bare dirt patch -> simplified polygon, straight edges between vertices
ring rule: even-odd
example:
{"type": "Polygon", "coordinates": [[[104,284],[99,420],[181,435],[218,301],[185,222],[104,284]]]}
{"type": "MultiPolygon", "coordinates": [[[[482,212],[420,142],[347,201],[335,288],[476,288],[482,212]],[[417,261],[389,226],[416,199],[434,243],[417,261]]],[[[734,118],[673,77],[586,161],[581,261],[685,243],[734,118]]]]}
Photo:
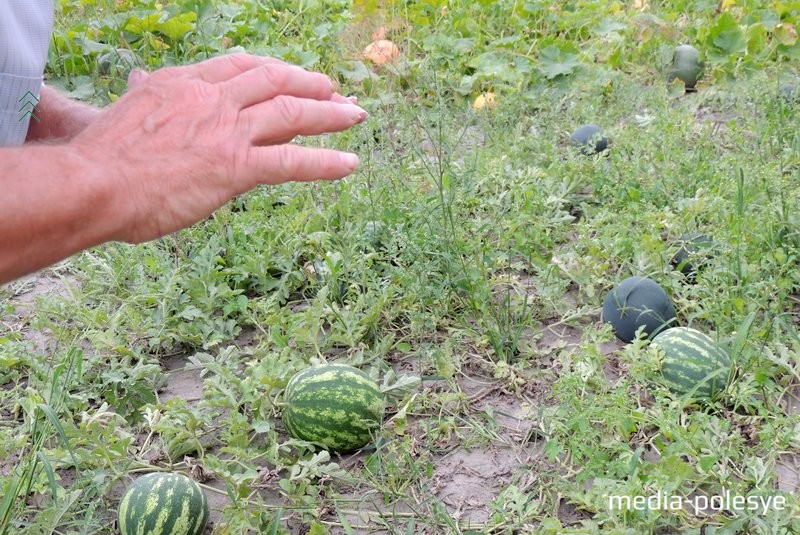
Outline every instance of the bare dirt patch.
{"type": "Polygon", "coordinates": [[[0,287],[0,333],[5,331],[19,335],[22,339],[31,343],[34,351],[41,353],[51,350],[57,346],[58,341],[54,339],[53,333],[45,329],[39,330],[32,326],[36,319],[36,300],[53,296],[64,298],[70,297],[70,288],[77,284],[77,280],[69,274],[59,274],[51,270],[45,270],[1,286],[0,287]],[[8,308],[12,312],[5,312],[8,308]]]}
{"type": "Polygon", "coordinates": [[[781,399],[781,405],[788,416],[789,415],[796,415],[800,414],[800,385],[795,385],[788,388],[781,399]]]}
{"type": "Polygon", "coordinates": [[[775,470],[776,470],[778,488],[780,491],[795,494],[800,490],[800,459],[797,455],[791,454],[786,454],[781,456],[776,464],[775,470]]]}
{"type": "Polygon", "coordinates": [[[227,494],[224,482],[218,479],[212,479],[203,484],[216,490],[215,492],[204,488],[210,511],[209,525],[205,533],[212,533],[215,525],[219,524],[222,518],[222,510],[228,505],[232,503],[227,494]]]}
{"type": "Polygon", "coordinates": [[[189,401],[196,401],[202,398],[203,392],[203,382],[200,369],[187,368],[187,355],[180,354],[167,357],[161,359],[161,363],[167,373],[167,383],[159,393],[159,399],[162,403],[170,399],[179,398],[189,401]]]}
{"type": "MultiPolygon", "coordinates": [[[[787,453],[779,457],[775,467],[778,489],[783,492],[796,493],[800,490],[800,456],[793,453],[787,453]]],[[[784,411],[789,415],[796,415],[800,414],[800,385],[794,385],[787,390],[781,401],[784,411]]]]}
{"type": "Polygon", "coordinates": [[[521,453],[508,448],[499,448],[490,446],[470,450],[458,449],[437,461],[431,483],[431,490],[448,508],[450,513],[454,519],[477,523],[486,523],[492,512],[490,504],[511,480],[515,472],[519,467],[528,463],[529,459],[523,459],[519,456],[530,457],[531,452],[521,453]]]}

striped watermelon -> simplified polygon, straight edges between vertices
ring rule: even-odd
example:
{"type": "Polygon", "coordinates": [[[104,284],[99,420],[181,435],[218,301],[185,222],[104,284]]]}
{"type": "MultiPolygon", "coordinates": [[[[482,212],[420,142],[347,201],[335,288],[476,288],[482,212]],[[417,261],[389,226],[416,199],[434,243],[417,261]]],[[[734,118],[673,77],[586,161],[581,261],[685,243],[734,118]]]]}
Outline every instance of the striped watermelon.
{"type": "Polygon", "coordinates": [[[118,514],[118,524],[121,535],[199,535],[204,532],[209,518],[209,510],[206,497],[199,485],[186,476],[174,473],[156,472],[147,474],[137,479],[127,490],[120,503],[118,514]]]}
{"type": "Polygon", "coordinates": [[[378,385],[367,375],[359,369],[343,364],[321,364],[304,369],[293,376],[285,389],[282,413],[282,421],[288,433],[295,438],[319,444],[329,450],[346,452],[361,448],[371,441],[372,434],[381,424],[384,412],[384,399],[378,385]]]}
{"type": "Polygon", "coordinates": [[[661,359],[661,373],[667,387],[678,395],[690,395],[696,399],[712,399],[727,387],[732,371],[732,364],[728,354],[706,335],[694,329],[686,327],[674,327],[660,333],[650,343],[659,353],[661,359]]]}

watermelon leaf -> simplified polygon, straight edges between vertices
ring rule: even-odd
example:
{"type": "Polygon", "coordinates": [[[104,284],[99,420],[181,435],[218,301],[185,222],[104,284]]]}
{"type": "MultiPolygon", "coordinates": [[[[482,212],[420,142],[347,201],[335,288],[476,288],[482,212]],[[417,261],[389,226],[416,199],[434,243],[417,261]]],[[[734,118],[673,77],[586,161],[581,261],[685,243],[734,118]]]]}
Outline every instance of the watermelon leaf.
{"type": "Polygon", "coordinates": [[[562,76],[567,76],[573,74],[582,64],[579,60],[576,52],[567,47],[561,48],[554,46],[549,46],[541,51],[539,71],[548,79],[553,79],[562,76]]]}

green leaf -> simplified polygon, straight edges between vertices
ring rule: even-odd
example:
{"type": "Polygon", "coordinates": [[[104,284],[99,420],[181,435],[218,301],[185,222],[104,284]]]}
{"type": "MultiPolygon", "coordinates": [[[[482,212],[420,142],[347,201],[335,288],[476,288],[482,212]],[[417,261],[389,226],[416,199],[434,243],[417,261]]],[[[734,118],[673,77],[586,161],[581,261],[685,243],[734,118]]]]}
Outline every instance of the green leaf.
{"type": "Polygon", "coordinates": [[[469,65],[475,69],[479,75],[490,78],[495,77],[503,79],[508,78],[508,71],[512,68],[508,58],[503,55],[496,52],[486,52],[472,60],[469,65]]]}
{"type": "Polygon", "coordinates": [[[135,17],[131,17],[126,23],[124,29],[127,31],[137,35],[144,35],[145,33],[149,33],[157,31],[161,14],[157,13],[152,13],[141,18],[135,17]]]}
{"type": "Polygon", "coordinates": [[[79,464],[76,458],[70,442],[63,427],[57,416],[51,407],[41,402],[38,407],[44,414],[55,430],[65,448],[68,452],[72,461],[74,467],[77,473],[79,470],[79,464]]]}
{"type": "Polygon", "coordinates": [[[773,33],[775,37],[782,46],[789,47],[794,46],[798,40],[798,34],[794,25],[790,24],[779,24],[774,28],[773,33]]]}
{"type": "Polygon", "coordinates": [[[747,47],[745,36],[737,21],[727,10],[718,19],[716,24],[710,29],[708,41],[709,47],[709,57],[717,62],[725,61],[730,56],[746,51],[747,47]]]}
{"type": "Polygon", "coordinates": [[[762,51],[766,53],[769,52],[768,45],[768,30],[761,24],[754,24],[748,28],[746,33],[747,49],[752,53],[756,54],[762,51]]]}
{"type": "Polygon", "coordinates": [[[686,480],[690,480],[694,474],[694,468],[678,456],[672,455],[663,458],[658,462],[658,467],[663,474],[676,486],[672,488],[676,488],[686,480]]]}
{"type": "Polygon", "coordinates": [[[192,12],[188,12],[169,19],[168,20],[157,25],[157,30],[174,41],[176,41],[182,38],[188,33],[194,29],[195,25],[194,23],[197,17],[196,13],[192,12]]]}
{"type": "Polygon", "coordinates": [[[626,29],[627,27],[626,25],[613,20],[613,19],[607,17],[602,20],[598,26],[593,29],[594,33],[599,35],[604,36],[626,29]]]}
{"type": "Polygon", "coordinates": [[[200,309],[193,305],[189,305],[179,312],[177,316],[188,321],[192,321],[203,317],[203,313],[200,309]]]}
{"type": "Polygon", "coordinates": [[[714,44],[724,53],[730,55],[738,54],[746,50],[746,43],[742,31],[738,28],[731,30],[727,30],[716,36],[713,40],[714,44]]]}
{"type": "Polygon", "coordinates": [[[325,528],[325,526],[317,522],[313,522],[310,526],[308,531],[308,535],[326,535],[330,532],[325,528]]]}
{"type": "Polygon", "coordinates": [[[458,54],[466,54],[472,51],[475,47],[475,38],[461,38],[453,40],[450,44],[449,50],[458,54]]]}
{"type": "Polygon", "coordinates": [[[554,46],[550,46],[542,50],[540,60],[540,65],[539,69],[547,79],[553,79],[560,76],[567,76],[572,74],[582,65],[578,58],[577,53],[567,48],[559,48],[554,46]]]}
{"type": "Polygon", "coordinates": [[[371,77],[371,72],[363,62],[355,60],[356,61],[350,61],[339,63],[334,66],[334,70],[346,80],[352,82],[360,82],[371,77]]]}
{"type": "Polygon", "coordinates": [[[43,452],[37,452],[37,457],[42,465],[48,481],[52,495],[53,499],[56,500],[58,499],[58,485],[56,484],[54,471],[52,465],[49,460],[43,452]]]}
{"type": "Polygon", "coordinates": [[[345,515],[342,512],[337,510],[337,514],[340,522],[342,526],[342,530],[348,535],[355,535],[355,532],[352,527],[352,526],[345,515]]]}
{"type": "Polygon", "coordinates": [[[294,54],[294,62],[298,65],[304,68],[311,68],[319,62],[321,57],[320,54],[312,50],[297,50],[294,54]]]}

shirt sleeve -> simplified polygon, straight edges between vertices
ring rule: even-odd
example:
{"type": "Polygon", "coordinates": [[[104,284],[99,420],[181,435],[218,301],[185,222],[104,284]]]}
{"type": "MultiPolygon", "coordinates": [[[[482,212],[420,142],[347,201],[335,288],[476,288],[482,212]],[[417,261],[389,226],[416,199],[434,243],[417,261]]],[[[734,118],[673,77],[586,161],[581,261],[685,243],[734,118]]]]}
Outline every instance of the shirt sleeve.
{"type": "Polygon", "coordinates": [[[54,15],[52,0],[0,0],[0,147],[19,145],[24,143],[31,117],[27,111],[35,112],[30,104],[25,103],[30,100],[29,92],[38,99],[43,82],[43,74],[47,59],[53,26],[54,15]]]}

